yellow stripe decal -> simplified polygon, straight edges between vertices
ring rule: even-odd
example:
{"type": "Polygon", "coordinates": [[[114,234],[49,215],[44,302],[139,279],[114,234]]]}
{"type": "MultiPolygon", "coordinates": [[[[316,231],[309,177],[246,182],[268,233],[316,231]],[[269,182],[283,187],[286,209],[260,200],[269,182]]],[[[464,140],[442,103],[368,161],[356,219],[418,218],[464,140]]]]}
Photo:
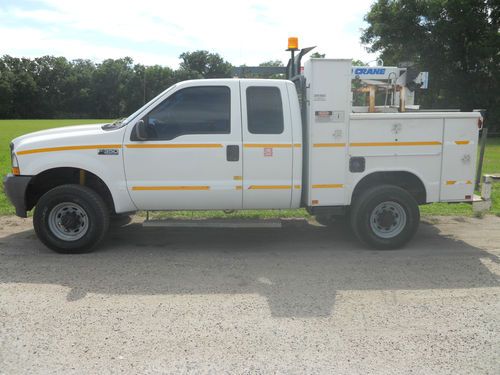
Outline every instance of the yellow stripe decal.
{"type": "Polygon", "coordinates": [[[301,185],[294,185],[294,188],[297,189],[301,189],[301,185]]]}
{"type": "Polygon", "coordinates": [[[252,185],[247,188],[253,190],[270,189],[290,189],[293,187],[290,185],[252,185]]]}
{"type": "Polygon", "coordinates": [[[329,147],[344,147],[347,145],[344,143],[317,143],[312,145],[316,148],[329,147]]]}
{"type": "Polygon", "coordinates": [[[294,147],[299,148],[302,146],[299,142],[298,144],[294,144],[294,147]]]}
{"type": "Polygon", "coordinates": [[[208,186],[134,186],[131,190],[138,191],[173,191],[184,190],[188,191],[195,190],[208,190],[211,188],[208,186]]]}
{"type": "Polygon", "coordinates": [[[243,179],[242,176],[233,176],[233,180],[239,181],[243,179]]]}
{"type": "Polygon", "coordinates": [[[454,144],[461,145],[466,145],[470,143],[470,141],[466,140],[459,140],[454,142],[456,143],[454,144]]]}
{"type": "Polygon", "coordinates": [[[240,185],[239,185],[234,188],[237,190],[241,190],[244,188],[240,185]]]}
{"type": "Polygon", "coordinates": [[[350,143],[351,148],[352,147],[374,147],[395,146],[431,146],[440,145],[443,143],[436,141],[423,141],[421,142],[377,142],[355,143],[350,143]]]}
{"type": "Polygon", "coordinates": [[[343,188],[344,185],[342,184],[314,184],[313,183],[312,188],[343,188]]]}
{"type": "Polygon", "coordinates": [[[221,148],[224,146],[221,144],[127,144],[126,147],[129,148],[221,148]]]}
{"type": "Polygon", "coordinates": [[[469,185],[473,183],[471,180],[461,181],[452,180],[448,180],[445,182],[447,186],[448,185],[463,184],[469,185]]]}
{"type": "MultiPolygon", "coordinates": [[[[251,143],[253,144],[244,144],[244,147],[247,148],[291,148],[292,146],[292,144],[255,144],[251,143]]],[[[297,147],[301,147],[299,146],[294,146],[297,147]]]]}
{"type": "Polygon", "coordinates": [[[16,152],[18,155],[22,155],[38,153],[49,152],[66,151],[79,150],[102,149],[114,149],[123,147],[119,144],[108,144],[106,145],[91,145],[69,146],[53,147],[47,148],[43,148],[27,150],[24,150],[16,152]]]}

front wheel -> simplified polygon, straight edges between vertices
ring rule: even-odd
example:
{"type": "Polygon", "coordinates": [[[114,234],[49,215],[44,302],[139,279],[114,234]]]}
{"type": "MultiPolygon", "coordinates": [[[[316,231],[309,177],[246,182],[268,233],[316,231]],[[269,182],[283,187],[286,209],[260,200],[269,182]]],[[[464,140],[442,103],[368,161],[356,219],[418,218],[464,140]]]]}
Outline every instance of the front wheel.
{"type": "Polygon", "coordinates": [[[414,235],[418,227],[420,219],[420,215],[418,205],[414,197],[407,191],[397,186],[383,185],[366,190],[357,197],[353,203],[351,213],[351,224],[353,231],[360,240],[370,246],[379,249],[392,249],[399,248],[406,244],[414,235]]]}
{"type": "Polygon", "coordinates": [[[59,253],[81,253],[89,251],[102,240],[109,226],[109,211],[103,199],[93,190],[84,186],[70,184],[59,186],[50,190],[41,197],[36,206],[33,221],[35,231],[38,237],[46,246],[59,253]]]}

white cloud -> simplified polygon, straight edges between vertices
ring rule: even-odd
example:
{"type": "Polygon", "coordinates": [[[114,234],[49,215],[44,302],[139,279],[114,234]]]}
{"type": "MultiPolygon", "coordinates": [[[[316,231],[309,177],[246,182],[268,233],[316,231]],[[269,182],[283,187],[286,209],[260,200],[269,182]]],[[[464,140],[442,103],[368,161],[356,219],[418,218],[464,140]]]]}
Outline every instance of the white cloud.
{"type": "Polygon", "coordinates": [[[360,32],[356,29],[361,26],[363,17],[373,0],[352,0],[348,3],[331,1],[286,1],[282,0],[266,1],[167,1],[146,0],[133,2],[93,0],[80,1],[44,0],[41,9],[27,9],[15,5],[3,8],[0,18],[18,19],[24,27],[0,27],[2,38],[1,53],[32,56],[44,54],[63,55],[70,58],[91,58],[96,60],[127,55],[142,63],[175,66],[178,61],[179,51],[203,49],[217,52],[235,65],[244,64],[251,65],[272,59],[287,60],[288,56],[285,51],[287,36],[298,36],[301,46],[318,45],[317,50],[331,57],[350,57],[365,60],[374,60],[374,56],[367,53],[359,41],[360,32]]]}
{"type": "Polygon", "coordinates": [[[64,39],[60,39],[53,37],[50,33],[27,27],[12,29],[4,28],[0,27],[0,34],[5,38],[2,44],[1,54],[8,54],[18,57],[37,57],[45,55],[49,55],[64,56],[70,59],[82,58],[97,61],[101,61],[107,58],[119,58],[127,56],[132,56],[134,61],[149,65],[158,64],[175,67],[178,63],[178,57],[160,56],[153,53],[142,52],[131,49],[100,45],[80,40],[64,39]],[[27,45],[32,46],[27,49],[27,45]]]}

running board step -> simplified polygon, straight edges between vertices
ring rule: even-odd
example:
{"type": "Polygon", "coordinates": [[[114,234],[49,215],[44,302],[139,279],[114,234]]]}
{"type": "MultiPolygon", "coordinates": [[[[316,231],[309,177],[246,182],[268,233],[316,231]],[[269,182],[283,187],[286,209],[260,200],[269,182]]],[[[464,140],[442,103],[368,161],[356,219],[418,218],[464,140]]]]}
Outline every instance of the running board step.
{"type": "Polygon", "coordinates": [[[197,228],[281,228],[282,226],[281,220],[277,219],[259,220],[241,219],[243,220],[214,219],[192,220],[160,219],[162,220],[145,220],[142,225],[145,227],[174,227],[197,228]]]}

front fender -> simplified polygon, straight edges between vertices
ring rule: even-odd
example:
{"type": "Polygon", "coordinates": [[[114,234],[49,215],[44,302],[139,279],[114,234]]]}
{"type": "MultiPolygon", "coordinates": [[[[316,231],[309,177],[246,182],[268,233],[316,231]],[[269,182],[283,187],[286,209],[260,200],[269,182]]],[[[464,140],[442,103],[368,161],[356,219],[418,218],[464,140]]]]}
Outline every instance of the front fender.
{"type": "Polygon", "coordinates": [[[117,212],[128,212],[137,210],[130,197],[127,189],[123,165],[123,161],[121,153],[117,155],[98,155],[98,150],[95,149],[91,150],[79,150],[69,151],[49,152],[42,154],[31,154],[18,157],[21,174],[35,176],[50,169],[61,168],[72,168],[81,169],[92,173],[101,179],[107,186],[111,194],[117,212]]]}

